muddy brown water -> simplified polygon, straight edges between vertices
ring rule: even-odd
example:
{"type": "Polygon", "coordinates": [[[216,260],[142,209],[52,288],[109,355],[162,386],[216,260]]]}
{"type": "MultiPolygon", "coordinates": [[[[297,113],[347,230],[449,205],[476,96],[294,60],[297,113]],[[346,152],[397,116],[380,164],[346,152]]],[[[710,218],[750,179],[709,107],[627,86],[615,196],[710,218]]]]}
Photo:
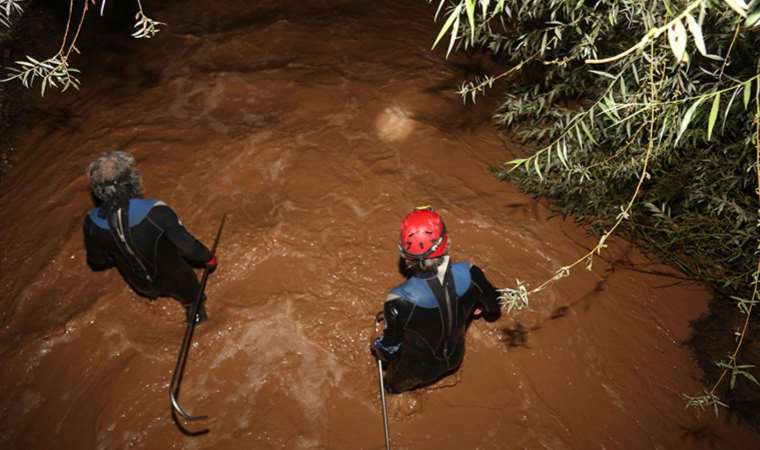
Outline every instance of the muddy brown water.
{"type": "MultiPolygon", "coordinates": [[[[551,216],[545,207],[489,175],[488,166],[509,159],[509,148],[486,119],[492,104],[464,107],[452,91],[462,79],[462,68],[428,49],[437,29],[426,2],[310,1],[234,2],[195,1],[166,3],[153,15],[171,25],[152,41],[130,41],[129,51],[93,50],[81,92],[47,97],[20,138],[17,162],[0,189],[2,246],[0,333],[0,449],[381,449],[384,444],[374,361],[367,352],[372,316],[381,306],[387,289],[400,282],[395,241],[400,218],[416,204],[432,204],[443,214],[451,235],[453,258],[476,261],[498,286],[512,286],[516,277],[535,285],[594,245],[573,222],[551,216]],[[90,204],[83,168],[100,152],[119,146],[137,155],[148,195],[168,202],[196,235],[209,242],[223,213],[230,215],[220,249],[220,267],[208,286],[210,321],[197,328],[180,399],[189,412],[209,415],[210,434],[193,438],[182,435],[171,419],[167,391],[184,327],[181,306],[167,298],[152,303],[129,290],[115,271],[92,273],[84,262],[80,223],[90,204]]],[[[392,440],[396,449],[759,449],[760,439],[730,416],[686,410],[681,395],[701,392],[700,374],[683,343],[690,334],[689,322],[705,311],[709,293],[668,267],[651,262],[625,241],[615,239],[590,272],[580,270],[533,298],[530,309],[490,323],[475,321],[469,329],[464,365],[458,373],[429,388],[389,398],[392,440]]]]}

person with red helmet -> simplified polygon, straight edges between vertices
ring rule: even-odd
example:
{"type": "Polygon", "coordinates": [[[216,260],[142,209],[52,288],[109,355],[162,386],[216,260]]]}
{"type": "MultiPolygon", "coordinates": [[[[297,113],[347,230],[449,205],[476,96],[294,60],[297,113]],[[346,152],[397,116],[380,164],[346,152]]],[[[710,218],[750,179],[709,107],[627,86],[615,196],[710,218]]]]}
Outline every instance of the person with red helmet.
{"type": "Polygon", "coordinates": [[[480,268],[468,262],[452,263],[448,254],[449,240],[445,225],[439,214],[429,207],[417,207],[402,220],[399,244],[400,255],[411,274],[407,280],[392,289],[386,299],[383,312],[384,330],[372,343],[372,349],[377,357],[386,362],[386,389],[396,393],[428,385],[456,370],[462,362],[464,351],[464,339],[467,323],[484,309],[486,318],[493,320],[500,314],[499,294],[480,268]]]}

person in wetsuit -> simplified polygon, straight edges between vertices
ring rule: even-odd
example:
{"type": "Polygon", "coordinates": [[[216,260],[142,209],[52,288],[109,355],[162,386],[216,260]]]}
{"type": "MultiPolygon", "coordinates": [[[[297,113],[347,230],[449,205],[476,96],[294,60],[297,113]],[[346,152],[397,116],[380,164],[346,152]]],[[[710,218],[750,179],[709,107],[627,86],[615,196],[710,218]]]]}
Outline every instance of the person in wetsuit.
{"type": "Polygon", "coordinates": [[[199,293],[200,285],[192,266],[206,266],[212,271],[217,267],[216,257],[185,228],[172,209],[163,202],[156,200],[143,199],[142,181],[133,157],[124,151],[105,152],[89,165],[87,172],[96,206],[84,218],[84,242],[89,266],[98,272],[116,266],[125,280],[137,293],[152,299],[161,296],[170,296],[180,301],[186,310],[188,324],[193,319],[197,324],[207,319],[205,307],[202,302],[195,317],[191,318],[193,305],[199,293]]]}
{"type": "Polygon", "coordinates": [[[377,357],[386,362],[385,382],[387,390],[396,393],[431,384],[459,367],[464,356],[465,332],[471,318],[485,312],[485,317],[491,320],[498,318],[500,311],[499,295],[480,268],[468,262],[452,263],[448,254],[448,236],[442,218],[429,207],[420,207],[409,213],[402,221],[399,248],[401,256],[413,275],[405,281],[391,290],[384,304],[384,328],[381,335],[373,341],[372,348],[377,357]]]}

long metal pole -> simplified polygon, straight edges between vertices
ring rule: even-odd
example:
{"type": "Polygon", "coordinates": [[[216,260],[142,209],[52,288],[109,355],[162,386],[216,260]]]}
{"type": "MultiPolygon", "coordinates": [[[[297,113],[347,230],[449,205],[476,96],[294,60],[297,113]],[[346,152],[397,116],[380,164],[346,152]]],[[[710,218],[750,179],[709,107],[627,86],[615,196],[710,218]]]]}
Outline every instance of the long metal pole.
{"type": "Polygon", "coordinates": [[[383,416],[384,424],[384,432],[385,446],[386,450],[391,450],[390,440],[388,419],[386,401],[385,395],[384,378],[381,359],[377,358],[378,371],[379,377],[380,395],[381,399],[383,416]]]}
{"type": "MultiPolygon", "coordinates": [[[[188,413],[179,405],[178,400],[180,386],[195,326],[195,318],[201,303],[209,275],[209,268],[205,267],[203,272],[199,291],[194,303],[190,322],[188,323],[172,378],[169,390],[171,405],[173,412],[180,415],[187,420],[192,421],[205,419],[209,416],[195,416],[188,413]]],[[[216,255],[216,251],[226,219],[226,213],[222,218],[211,251],[211,255],[216,255]]],[[[200,431],[188,434],[203,434],[209,431],[208,428],[200,431]]]]}
{"type": "MultiPolygon", "coordinates": [[[[385,449],[390,450],[391,448],[390,442],[389,423],[387,411],[387,407],[385,395],[384,376],[382,368],[382,362],[380,358],[376,357],[378,369],[379,383],[380,394],[384,425],[384,431],[385,449]]],[[[384,315],[382,310],[375,315],[375,325],[376,329],[380,323],[384,321],[384,315]]]]}

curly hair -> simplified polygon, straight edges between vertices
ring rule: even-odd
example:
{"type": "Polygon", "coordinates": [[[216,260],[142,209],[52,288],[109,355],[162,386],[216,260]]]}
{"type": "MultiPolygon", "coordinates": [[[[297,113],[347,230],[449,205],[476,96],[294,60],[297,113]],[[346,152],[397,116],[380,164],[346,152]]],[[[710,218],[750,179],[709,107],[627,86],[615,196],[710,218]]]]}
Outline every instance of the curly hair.
{"type": "Polygon", "coordinates": [[[100,203],[101,210],[100,215],[104,217],[120,208],[127,207],[130,199],[143,197],[142,177],[135,166],[135,158],[128,153],[121,151],[109,151],[103,153],[90,164],[87,170],[87,174],[93,195],[100,203]]]}

